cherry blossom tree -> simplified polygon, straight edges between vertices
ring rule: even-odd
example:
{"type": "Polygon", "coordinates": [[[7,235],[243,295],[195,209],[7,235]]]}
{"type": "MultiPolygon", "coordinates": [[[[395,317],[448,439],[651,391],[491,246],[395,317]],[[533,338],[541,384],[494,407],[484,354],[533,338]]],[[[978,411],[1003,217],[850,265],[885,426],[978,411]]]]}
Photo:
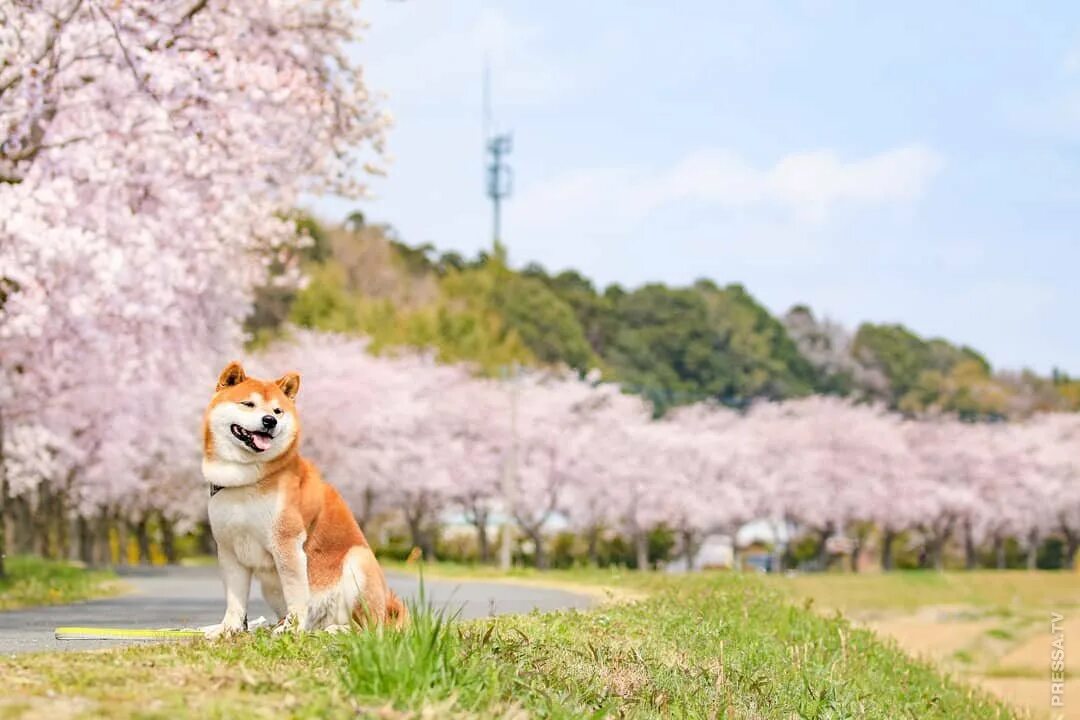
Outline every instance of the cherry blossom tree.
{"type": "Polygon", "coordinates": [[[679,534],[687,567],[692,567],[701,542],[705,536],[718,533],[730,536],[737,568],[737,532],[746,523],[756,518],[758,513],[757,484],[744,470],[752,465],[746,452],[750,447],[750,439],[744,431],[749,423],[736,412],[711,403],[701,403],[676,410],[656,426],[665,430],[656,440],[661,449],[665,470],[661,475],[670,478],[666,483],[669,521],[679,534]]]}
{"type": "Polygon", "coordinates": [[[534,373],[515,379],[518,406],[516,427],[518,435],[510,440],[514,445],[514,466],[512,496],[506,500],[519,527],[533,544],[535,561],[538,567],[546,567],[547,560],[544,544],[544,528],[565,505],[570,486],[585,468],[595,467],[588,454],[589,426],[606,407],[605,394],[595,392],[590,384],[577,381],[571,377],[545,373],[534,373]]]}
{"type": "Polygon", "coordinates": [[[1080,415],[1064,413],[1051,413],[1035,417],[1026,422],[1026,428],[1031,437],[1032,447],[1036,462],[1041,466],[1046,484],[1044,498],[1050,515],[1046,527],[1059,529],[1065,541],[1067,566],[1075,569],[1080,541],[1080,457],[1076,451],[1080,441],[1080,415]]]}
{"type": "MultiPolygon", "coordinates": [[[[80,404],[79,399],[116,398],[145,378],[172,388],[198,384],[208,360],[236,355],[254,289],[268,281],[294,282],[297,235],[288,213],[304,190],[359,194],[358,172],[368,155],[379,152],[384,124],[346,50],[359,28],[351,3],[328,0],[307,2],[173,0],[109,3],[90,0],[33,0],[0,4],[0,286],[0,414],[6,437],[31,424],[41,425],[87,457],[101,451],[94,436],[107,422],[88,428],[86,418],[102,413],[102,403],[80,404]]],[[[95,482],[76,478],[80,502],[98,505],[119,497],[110,484],[144,482],[132,471],[95,482]]]]}
{"type": "Polygon", "coordinates": [[[265,282],[271,262],[289,263],[284,251],[295,242],[294,226],[284,216],[304,190],[359,191],[351,177],[359,159],[350,148],[378,146],[383,123],[373,109],[358,71],[344,50],[357,28],[349,2],[149,2],[101,3],[82,0],[43,1],[5,4],[1,37],[6,61],[0,71],[0,123],[7,136],[0,151],[0,273],[3,287],[0,321],[4,379],[16,392],[5,403],[17,416],[29,403],[86,381],[88,361],[99,361],[122,381],[155,367],[184,361],[193,348],[208,347],[218,354],[235,350],[253,288],[265,282]],[[36,371],[47,357],[48,372],[36,371]]]}
{"type": "Polygon", "coordinates": [[[441,458],[449,476],[450,488],[449,493],[454,505],[460,508],[465,518],[476,529],[479,558],[483,562],[489,561],[492,555],[488,528],[494,514],[502,505],[502,479],[508,459],[508,452],[512,441],[508,419],[511,391],[502,383],[487,379],[476,379],[472,382],[458,381],[440,391],[435,400],[436,422],[443,430],[445,437],[441,458]]]}
{"type": "Polygon", "coordinates": [[[577,404],[574,420],[577,424],[577,456],[571,464],[565,504],[566,512],[575,526],[585,533],[590,557],[595,558],[600,535],[605,529],[618,528],[629,534],[634,544],[638,569],[648,567],[648,529],[669,517],[668,495],[658,491],[667,473],[662,466],[666,448],[660,441],[665,429],[651,422],[651,409],[639,397],[623,394],[616,386],[605,384],[594,386],[577,382],[576,392],[587,394],[588,400],[577,404]]]}

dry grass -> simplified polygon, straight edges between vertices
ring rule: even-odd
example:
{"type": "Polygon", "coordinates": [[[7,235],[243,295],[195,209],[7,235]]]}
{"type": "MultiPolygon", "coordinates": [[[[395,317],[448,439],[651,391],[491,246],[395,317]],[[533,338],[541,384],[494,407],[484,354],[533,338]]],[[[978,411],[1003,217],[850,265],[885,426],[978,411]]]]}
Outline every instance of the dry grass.
{"type": "Polygon", "coordinates": [[[1061,608],[1080,607],[1080,575],[1064,572],[991,571],[955,572],[909,571],[903,572],[868,574],[809,574],[792,577],[770,577],[769,581],[782,591],[797,598],[810,598],[819,606],[851,614],[872,611],[911,611],[928,606],[959,605],[981,608],[1061,608]]]}
{"type": "MultiPolygon", "coordinates": [[[[905,572],[871,575],[811,575],[789,578],[773,578],[769,581],[790,596],[809,602],[827,614],[839,610],[861,625],[891,639],[912,656],[928,658],[947,671],[968,679],[1040,719],[1049,715],[1049,617],[1051,610],[1065,615],[1064,630],[1066,637],[1080,637],[1080,577],[1070,572],[980,571],[944,573],[905,572]]],[[[1080,673],[1080,654],[1068,654],[1066,670],[1070,677],[1080,673]]],[[[1080,702],[1061,717],[1080,719],[1080,702]]]]}

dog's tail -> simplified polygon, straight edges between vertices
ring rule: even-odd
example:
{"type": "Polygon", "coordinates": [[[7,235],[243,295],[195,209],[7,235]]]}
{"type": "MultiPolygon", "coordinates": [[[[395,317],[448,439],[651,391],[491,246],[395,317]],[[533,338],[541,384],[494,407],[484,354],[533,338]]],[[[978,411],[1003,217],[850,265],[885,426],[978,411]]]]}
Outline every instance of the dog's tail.
{"type": "Polygon", "coordinates": [[[397,629],[401,629],[407,626],[409,621],[409,613],[407,607],[403,602],[393,591],[388,589],[386,603],[386,624],[397,629]]]}

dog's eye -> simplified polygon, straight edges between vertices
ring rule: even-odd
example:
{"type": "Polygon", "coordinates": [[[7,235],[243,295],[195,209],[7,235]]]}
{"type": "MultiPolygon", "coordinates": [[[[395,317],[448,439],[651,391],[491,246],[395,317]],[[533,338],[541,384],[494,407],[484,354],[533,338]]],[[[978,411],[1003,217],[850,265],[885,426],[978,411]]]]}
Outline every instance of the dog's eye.
{"type": "Polygon", "coordinates": [[[274,407],[273,412],[275,415],[279,415],[283,412],[281,408],[275,408],[274,407]]]}
{"type": "Polygon", "coordinates": [[[244,406],[250,408],[256,407],[255,406],[254,402],[250,401],[245,401],[238,403],[244,406]]]}

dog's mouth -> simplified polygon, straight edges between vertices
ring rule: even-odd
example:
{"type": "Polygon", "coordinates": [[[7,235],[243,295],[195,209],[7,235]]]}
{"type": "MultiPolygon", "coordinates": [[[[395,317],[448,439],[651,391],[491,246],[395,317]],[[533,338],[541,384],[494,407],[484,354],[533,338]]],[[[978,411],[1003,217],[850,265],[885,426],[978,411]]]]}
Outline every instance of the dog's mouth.
{"type": "Polygon", "coordinates": [[[230,428],[233,435],[254,452],[259,453],[269,449],[274,437],[268,433],[261,431],[250,431],[234,423],[230,428]]]}

